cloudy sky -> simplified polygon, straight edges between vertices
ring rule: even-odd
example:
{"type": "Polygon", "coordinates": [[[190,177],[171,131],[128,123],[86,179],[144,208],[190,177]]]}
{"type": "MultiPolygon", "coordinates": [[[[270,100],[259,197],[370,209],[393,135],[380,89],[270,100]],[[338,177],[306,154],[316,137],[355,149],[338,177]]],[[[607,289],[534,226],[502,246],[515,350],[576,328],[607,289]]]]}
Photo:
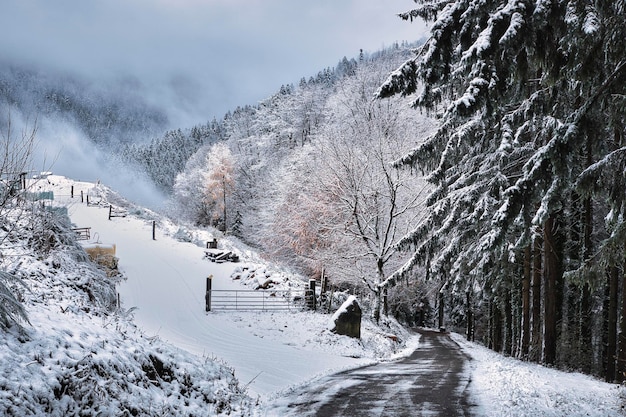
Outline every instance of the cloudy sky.
{"type": "Polygon", "coordinates": [[[56,0],[4,0],[0,17],[0,56],[9,60],[36,64],[48,68],[85,74],[96,79],[105,79],[126,74],[137,76],[158,98],[160,92],[169,98],[176,96],[171,102],[203,120],[221,116],[228,110],[238,105],[253,104],[277,90],[281,84],[294,83],[338,62],[343,56],[356,57],[361,49],[372,52],[398,41],[420,39],[425,33],[424,24],[401,21],[395,14],[412,8],[412,0],[56,0]]]}

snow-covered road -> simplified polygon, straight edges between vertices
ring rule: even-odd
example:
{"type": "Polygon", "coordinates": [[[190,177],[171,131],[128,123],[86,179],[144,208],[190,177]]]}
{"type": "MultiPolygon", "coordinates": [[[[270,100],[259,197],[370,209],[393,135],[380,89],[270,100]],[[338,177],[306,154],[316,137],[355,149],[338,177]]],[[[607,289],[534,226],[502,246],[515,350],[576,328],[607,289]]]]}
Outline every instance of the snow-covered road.
{"type": "Polygon", "coordinates": [[[80,202],[80,190],[86,193],[94,184],[75,182],[54,175],[51,179],[55,193],[55,204],[67,205],[70,217],[76,227],[91,227],[91,237],[104,244],[116,244],[119,267],[128,278],[118,287],[124,309],[136,307],[135,322],[149,336],[156,336],[192,353],[222,360],[233,368],[242,385],[247,385],[250,393],[264,397],[332,370],[356,366],[369,361],[320,352],[303,350],[275,340],[268,340],[256,335],[254,327],[244,328],[233,326],[233,322],[223,315],[230,313],[205,313],[205,292],[206,276],[213,275],[213,289],[242,289],[241,284],[230,279],[235,263],[216,264],[203,259],[204,249],[191,243],[182,242],[157,232],[157,239],[152,241],[152,222],[133,216],[108,219],[108,208],[89,206],[80,202]],[[74,185],[74,199],[69,198],[70,185],[74,185]]]}
{"type": "Polygon", "coordinates": [[[272,405],[268,407],[268,414],[274,416],[324,416],[331,417],[354,416],[432,416],[452,417],[472,415],[472,407],[468,400],[467,388],[470,378],[467,356],[463,354],[459,346],[446,334],[421,329],[420,348],[414,351],[410,357],[391,362],[385,362],[324,377],[286,397],[276,399],[272,405]]]}

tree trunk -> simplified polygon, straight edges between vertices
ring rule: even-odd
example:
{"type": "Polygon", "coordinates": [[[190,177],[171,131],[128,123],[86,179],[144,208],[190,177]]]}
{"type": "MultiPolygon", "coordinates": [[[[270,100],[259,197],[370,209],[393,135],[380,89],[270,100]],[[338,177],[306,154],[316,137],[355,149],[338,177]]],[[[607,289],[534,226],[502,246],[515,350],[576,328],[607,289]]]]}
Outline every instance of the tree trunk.
{"type": "Polygon", "coordinates": [[[541,302],[541,294],[542,290],[541,286],[542,278],[542,259],[541,246],[542,246],[540,238],[536,236],[533,243],[532,276],[532,307],[531,311],[532,315],[532,329],[531,348],[529,352],[529,359],[537,362],[541,361],[542,342],[542,335],[541,331],[542,320],[541,313],[542,309],[541,302]]]}
{"type": "Polygon", "coordinates": [[[466,318],[467,322],[466,333],[466,339],[469,341],[473,341],[473,332],[474,334],[473,325],[473,314],[471,302],[471,293],[469,289],[466,292],[466,318]]]}
{"type": "Polygon", "coordinates": [[[620,329],[618,346],[617,367],[617,374],[616,376],[617,382],[622,383],[626,380],[626,263],[624,263],[622,274],[622,297],[620,329]]]}
{"type": "Polygon", "coordinates": [[[442,287],[439,292],[438,301],[438,325],[440,330],[442,330],[445,328],[444,315],[444,298],[443,287],[442,287]]]}
{"type": "Polygon", "coordinates": [[[226,233],[227,227],[227,217],[226,219],[227,212],[226,199],[227,189],[226,178],[224,177],[222,178],[223,196],[223,232],[226,233]]]}
{"type": "MultiPolygon", "coordinates": [[[[581,370],[586,373],[592,372],[594,356],[594,351],[592,343],[593,325],[592,299],[590,282],[584,282],[582,290],[580,309],[580,318],[581,370]]],[[[587,261],[593,256],[592,247],[593,217],[593,203],[591,197],[586,197],[583,203],[583,261],[587,261]]],[[[593,147],[593,139],[592,135],[587,135],[586,158],[586,163],[587,167],[591,166],[593,162],[592,145],[593,147]]]]}
{"type": "Polygon", "coordinates": [[[507,355],[513,355],[513,318],[511,298],[511,291],[510,287],[505,289],[504,302],[505,327],[504,329],[505,333],[504,338],[504,353],[507,355]]]}
{"type": "Polygon", "coordinates": [[[611,266],[608,276],[608,290],[609,290],[607,322],[607,338],[606,361],[606,368],[605,379],[608,383],[615,381],[616,377],[617,322],[618,302],[618,287],[619,271],[616,266],[611,266]]]}
{"type": "Polygon", "coordinates": [[[492,349],[497,352],[502,352],[502,319],[501,314],[500,307],[497,302],[492,302],[492,324],[491,328],[492,340],[492,349]]]}
{"type": "Polygon", "coordinates": [[[380,319],[382,306],[382,300],[383,296],[386,292],[386,288],[385,288],[380,285],[384,280],[384,264],[381,258],[378,258],[377,263],[377,276],[376,281],[372,289],[374,293],[375,301],[373,315],[375,322],[378,323],[380,319]]]}
{"type": "Polygon", "coordinates": [[[378,290],[373,292],[374,297],[373,318],[376,323],[379,323],[381,310],[382,301],[382,297],[381,290],[379,287],[378,290]]]}
{"type": "Polygon", "coordinates": [[[528,354],[530,341],[530,305],[531,271],[531,248],[529,244],[524,251],[524,259],[521,300],[522,304],[521,329],[521,336],[520,355],[522,358],[526,358],[528,354]]]}
{"type": "Polygon", "coordinates": [[[561,297],[559,295],[559,288],[562,284],[560,265],[560,254],[557,235],[555,233],[557,220],[555,214],[551,214],[544,224],[544,333],[544,362],[550,366],[556,363],[557,353],[558,325],[560,314],[559,302],[561,297]]]}

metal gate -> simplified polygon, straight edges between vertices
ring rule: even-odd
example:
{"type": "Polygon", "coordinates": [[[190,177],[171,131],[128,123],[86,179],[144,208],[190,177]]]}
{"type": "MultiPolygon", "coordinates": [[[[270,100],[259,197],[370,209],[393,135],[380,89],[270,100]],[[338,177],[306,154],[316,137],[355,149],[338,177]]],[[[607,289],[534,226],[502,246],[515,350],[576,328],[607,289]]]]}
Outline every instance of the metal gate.
{"type": "Polygon", "coordinates": [[[282,311],[301,310],[307,307],[307,302],[307,298],[314,297],[308,291],[304,290],[211,290],[207,294],[207,311],[226,311],[233,310],[282,311]]]}

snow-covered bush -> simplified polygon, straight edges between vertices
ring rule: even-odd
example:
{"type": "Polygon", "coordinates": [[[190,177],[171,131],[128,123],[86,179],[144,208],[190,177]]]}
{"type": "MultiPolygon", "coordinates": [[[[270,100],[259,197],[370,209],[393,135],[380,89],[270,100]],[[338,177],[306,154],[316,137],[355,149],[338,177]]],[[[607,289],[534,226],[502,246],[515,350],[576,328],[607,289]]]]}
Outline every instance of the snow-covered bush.
{"type": "Polygon", "coordinates": [[[11,274],[0,270],[0,329],[6,330],[14,323],[20,324],[20,323],[28,321],[27,314],[22,304],[11,289],[17,285],[26,287],[22,280],[11,274]]]}

